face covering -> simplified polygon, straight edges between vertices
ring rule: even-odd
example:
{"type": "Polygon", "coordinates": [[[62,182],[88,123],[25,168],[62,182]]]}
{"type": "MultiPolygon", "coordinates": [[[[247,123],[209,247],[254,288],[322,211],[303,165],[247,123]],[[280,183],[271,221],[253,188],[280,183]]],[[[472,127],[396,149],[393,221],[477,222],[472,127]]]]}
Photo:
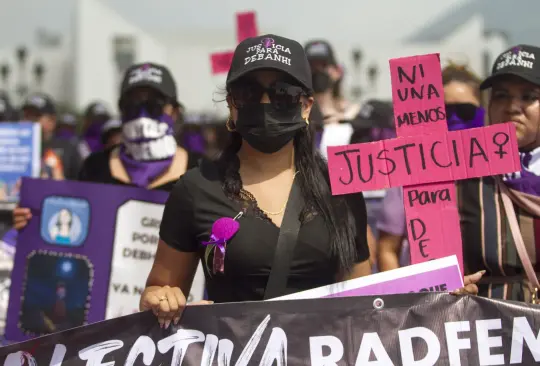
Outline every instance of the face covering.
{"type": "Polygon", "coordinates": [[[94,152],[99,151],[103,149],[103,145],[101,143],[101,129],[103,124],[98,122],[92,122],[88,128],[85,132],[83,138],[87,145],[90,152],[94,152]]]}
{"type": "Polygon", "coordinates": [[[451,131],[463,130],[472,128],[483,127],[484,125],[485,110],[481,107],[477,107],[474,119],[466,121],[462,119],[454,113],[447,117],[448,130],[451,131]]]}
{"type": "Polygon", "coordinates": [[[312,81],[313,89],[315,93],[321,93],[326,91],[332,87],[332,82],[329,75],[325,72],[319,71],[317,71],[312,74],[312,81]]]}
{"type": "Polygon", "coordinates": [[[269,154],[277,152],[293,139],[298,130],[307,126],[306,121],[301,117],[302,108],[301,104],[290,110],[283,111],[274,109],[271,104],[265,103],[258,103],[260,104],[248,105],[238,110],[238,118],[236,122],[236,130],[248,144],[258,151],[269,154]]]}
{"type": "Polygon", "coordinates": [[[148,115],[146,111],[142,110],[140,114],[135,119],[127,120],[123,120],[122,131],[123,139],[123,143],[120,148],[120,158],[133,184],[140,187],[146,187],[156,178],[168,169],[176,153],[177,147],[173,129],[174,123],[171,117],[165,114],[156,119],[148,115]]]}

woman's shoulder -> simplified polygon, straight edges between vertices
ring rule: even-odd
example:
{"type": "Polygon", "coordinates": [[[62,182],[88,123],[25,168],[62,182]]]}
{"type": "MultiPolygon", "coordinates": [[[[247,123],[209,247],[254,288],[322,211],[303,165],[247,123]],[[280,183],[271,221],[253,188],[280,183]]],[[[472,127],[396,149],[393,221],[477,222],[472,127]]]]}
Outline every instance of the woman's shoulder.
{"type": "Polygon", "coordinates": [[[221,183],[222,181],[218,161],[199,155],[197,162],[194,166],[188,169],[185,174],[180,177],[177,186],[182,187],[179,189],[186,189],[193,193],[200,191],[213,191],[221,187],[221,183]]]}
{"type": "Polygon", "coordinates": [[[109,162],[112,152],[115,147],[112,147],[104,150],[91,153],[84,161],[79,176],[79,180],[89,181],[93,181],[99,177],[106,176],[110,176],[110,167],[109,162]]]}
{"type": "Polygon", "coordinates": [[[206,159],[204,155],[200,153],[192,151],[190,151],[186,149],[187,155],[187,170],[197,167],[202,159],[206,159]]]}

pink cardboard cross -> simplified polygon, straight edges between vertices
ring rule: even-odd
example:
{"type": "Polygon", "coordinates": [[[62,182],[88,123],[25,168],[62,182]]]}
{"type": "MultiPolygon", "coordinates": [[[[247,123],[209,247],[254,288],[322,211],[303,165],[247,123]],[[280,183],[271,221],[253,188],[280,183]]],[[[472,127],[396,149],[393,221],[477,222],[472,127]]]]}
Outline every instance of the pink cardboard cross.
{"type": "MultiPolygon", "coordinates": [[[[236,14],[236,25],[237,43],[242,42],[245,38],[256,37],[258,34],[258,30],[255,12],[243,12],[236,14]]],[[[231,64],[234,53],[234,51],[225,51],[223,52],[214,53],[210,55],[212,71],[212,75],[226,73],[228,72],[231,64]]]]}
{"type": "Polygon", "coordinates": [[[515,172],[521,170],[517,145],[515,127],[512,123],[507,123],[459,131],[448,132],[447,127],[440,62],[438,53],[390,60],[395,125],[398,138],[378,142],[328,147],[328,158],[331,186],[333,195],[348,194],[363,191],[403,186],[404,201],[411,252],[411,262],[415,264],[452,255],[457,255],[462,273],[464,273],[461,236],[454,181],[464,179],[515,172]]]}

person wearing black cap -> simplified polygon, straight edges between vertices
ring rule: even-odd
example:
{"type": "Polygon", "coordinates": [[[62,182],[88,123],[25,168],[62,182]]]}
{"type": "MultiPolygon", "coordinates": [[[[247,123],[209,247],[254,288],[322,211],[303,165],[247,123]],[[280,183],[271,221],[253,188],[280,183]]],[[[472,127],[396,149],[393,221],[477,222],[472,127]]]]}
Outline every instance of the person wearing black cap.
{"type": "Polygon", "coordinates": [[[469,272],[481,270],[487,271],[479,288],[479,294],[486,297],[529,302],[534,302],[538,297],[538,280],[537,273],[540,273],[540,189],[540,48],[528,45],[518,45],[505,51],[496,58],[490,75],[480,85],[481,90],[490,90],[487,110],[490,124],[510,122],[515,126],[521,162],[521,171],[499,177],[488,177],[463,181],[458,185],[465,266],[469,272]]]}
{"type": "Polygon", "coordinates": [[[101,131],[101,143],[104,147],[104,149],[109,149],[121,144],[122,138],[122,122],[117,119],[112,119],[103,124],[101,131]]]}
{"type": "Polygon", "coordinates": [[[77,118],[74,114],[70,113],[65,113],[59,118],[55,134],[56,137],[76,141],[77,139],[77,118]]]}
{"type": "Polygon", "coordinates": [[[83,129],[82,140],[79,145],[79,151],[84,159],[88,157],[91,153],[101,151],[104,147],[101,143],[101,130],[104,124],[111,119],[111,114],[104,103],[97,101],[92,103],[85,109],[83,120],[83,129]]]}
{"type": "Polygon", "coordinates": [[[90,155],[84,165],[80,175],[81,180],[113,184],[125,184],[152,189],[171,190],[174,184],[186,170],[196,165],[201,155],[189,152],[177,145],[174,134],[174,125],[180,114],[176,91],[176,84],[170,71],[164,66],[152,63],[135,64],[127,70],[121,85],[120,96],[118,103],[122,125],[122,143],[112,148],[90,155]]]}
{"type": "Polygon", "coordinates": [[[227,98],[230,114],[226,124],[231,136],[231,143],[216,161],[206,160],[183,176],[172,191],[165,208],[161,224],[160,238],[153,268],[147,280],[147,286],[141,298],[141,310],[152,309],[160,313],[159,321],[166,326],[178,320],[199,259],[203,261],[209,298],[216,302],[227,302],[261,300],[333,283],[340,280],[371,274],[366,239],[366,214],[362,193],[345,196],[332,196],[328,179],[328,169],[322,157],[314,151],[308,118],[313,101],[313,90],[311,72],[303,47],[296,41],[270,34],[244,40],[236,48],[226,82],[227,98]],[[293,247],[290,259],[283,249],[293,247]],[[276,281],[276,275],[285,277],[276,281]]]}
{"type": "MultiPolygon", "coordinates": [[[[89,182],[135,186],[143,188],[170,191],[180,176],[190,168],[195,166],[200,158],[199,154],[189,152],[178,146],[173,134],[173,124],[178,115],[178,106],[175,81],[166,67],[152,63],[135,64],[126,71],[120,90],[119,107],[121,118],[122,142],[107,149],[93,153],[86,159],[79,173],[78,180],[89,182]]],[[[32,214],[25,208],[17,208],[13,213],[14,227],[20,229],[26,226],[32,214]]]]}
{"type": "Polygon", "coordinates": [[[21,109],[21,120],[35,122],[41,124],[42,144],[42,152],[44,159],[44,164],[49,166],[51,170],[55,172],[53,178],[57,179],[60,177],[67,179],[76,179],[78,175],[81,165],[81,158],[76,145],[73,141],[55,137],[55,133],[57,125],[57,117],[56,108],[53,101],[49,96],[42,93],[36,93],[27,97],[23,103],[21,109]]]}

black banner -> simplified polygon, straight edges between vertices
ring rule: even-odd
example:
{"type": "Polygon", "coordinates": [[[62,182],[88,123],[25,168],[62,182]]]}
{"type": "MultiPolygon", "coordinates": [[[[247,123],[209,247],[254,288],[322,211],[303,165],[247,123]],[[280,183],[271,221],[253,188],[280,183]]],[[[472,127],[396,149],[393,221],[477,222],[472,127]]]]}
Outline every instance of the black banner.
{"type": "Polygon", "coordinates": [[[445,294],[407,294],[378,297],[358,297],[326,299],[224,304],[188,307],[179,326],[161,330],[153,314],[146,312],[115,319],[0,348],[0,366],[129,366],[234,365],[238,366],[305,365],[329,366],[336,365],[396,365],[418,366],[441,365],[540,365],[540,307],[517,303],[491,300],[478,297],[457,297],[445,294]]]}

